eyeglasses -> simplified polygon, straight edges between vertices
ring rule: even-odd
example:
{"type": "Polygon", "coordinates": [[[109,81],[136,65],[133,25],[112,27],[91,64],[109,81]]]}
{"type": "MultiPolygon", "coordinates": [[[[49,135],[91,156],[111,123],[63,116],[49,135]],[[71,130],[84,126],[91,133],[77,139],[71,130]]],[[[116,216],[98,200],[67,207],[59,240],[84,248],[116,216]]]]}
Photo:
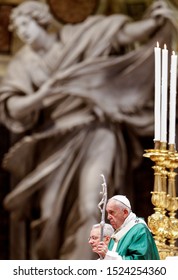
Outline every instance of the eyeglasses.
{"type": "Polygon", "coordinates": [[[99,239],[101,237],[97,236],[92,236],[88,238],[88,241],[93,240],[94,240],[94,241],[99,239]]]}

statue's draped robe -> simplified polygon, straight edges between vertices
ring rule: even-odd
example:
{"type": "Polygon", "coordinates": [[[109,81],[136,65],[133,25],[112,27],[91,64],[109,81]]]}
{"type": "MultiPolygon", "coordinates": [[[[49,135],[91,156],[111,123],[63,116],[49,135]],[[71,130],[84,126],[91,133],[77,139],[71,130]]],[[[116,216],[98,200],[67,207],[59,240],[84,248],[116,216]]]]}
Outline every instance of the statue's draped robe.
{"type": "Polygon", "coordinates": [[[65,25],[61,31],[59,40],[42,59],[26,45],[16,55],[9,66],[7,74],[0,88],[1,120],[8,128],[16,133],[27,133],[24,137],[11,148],[4,159],[4,166],[18,178],[19,182],[17,186],[5,199],[5,206],[19,218],[27,215],[33,229],[39,228],[40,232],[37,239],[38,258],[88,258],[91,250],[87,244],[87,234],[92,223],[96,222],[98,215],[97,203],[100,199],[100,172],[104,173],[112,194],[124,183],[125,177],[128,172],[128,162],[134,166],[142,156],[142,152],[139,148],[138,136],[153,136],[154,55],[154,48],[157,40],[161,44],[170,42],[168,25],[153,35],[149,42],[138,48],[120,56],[115,54],[115,50],[119,51],[120,47],[116,39],[116,35],[128,19],[120,14],[107,17],[99,16],[89,18],[81,25],[65,25]],[[54,86],[57,91],[44,99],[43,108],[40,112],[36,111],[19,121],[13,119],[7,110],[6,101],[11,95],[31,95],[50,78],[54,79],[54,86]],[[80,243],[75,240],[75,232],[88,221],[90,221],[82,235],[78,235],[80,243]],[[81,244],[79,255],[71,254],[79,244],[81,244]],[[127,146],[125,136],[129,145],[127,146]],[[92,181],[88,182],[89,177],[92,181]],[[86,186],[90,185],[90,189],[86,186]]]}

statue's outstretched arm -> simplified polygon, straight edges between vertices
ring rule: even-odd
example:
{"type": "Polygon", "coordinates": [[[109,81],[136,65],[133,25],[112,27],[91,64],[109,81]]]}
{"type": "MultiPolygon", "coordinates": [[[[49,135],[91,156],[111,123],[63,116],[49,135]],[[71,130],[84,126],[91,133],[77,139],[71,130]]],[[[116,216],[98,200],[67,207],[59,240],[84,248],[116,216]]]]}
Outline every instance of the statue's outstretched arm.
{"type": "Polygon", "coordinates": [[[160,1],[157,1],[152,4],[145,15],[145,17],[141,20],[133,22],[127,22],[119,32],[118,35],[118,40],[120,44],[128,44],[137,41],[142,41],[148,38],[159,28],[165,23],[165,19],[167,19],[173,22],[176,17],[176,11],[169,7],[164,0],[160,1]]]}

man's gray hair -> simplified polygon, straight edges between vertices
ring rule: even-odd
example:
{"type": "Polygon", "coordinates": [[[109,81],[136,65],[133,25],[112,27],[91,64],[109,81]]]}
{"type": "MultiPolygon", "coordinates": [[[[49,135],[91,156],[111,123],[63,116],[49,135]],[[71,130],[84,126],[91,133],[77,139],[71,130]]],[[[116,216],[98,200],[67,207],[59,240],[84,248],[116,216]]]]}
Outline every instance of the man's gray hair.
{"type": "MultiPolygon", "coordinates": [[[[114,234],[114,229],[113,228],[110,224],[106,223],[104,225],[103,231],[103,235],[106,236],[112,236],[113,232],[114,234]]],[[[92,226],[94,227],[91,228],[100,228],[101,226],[99,223],[92,226]]]]}

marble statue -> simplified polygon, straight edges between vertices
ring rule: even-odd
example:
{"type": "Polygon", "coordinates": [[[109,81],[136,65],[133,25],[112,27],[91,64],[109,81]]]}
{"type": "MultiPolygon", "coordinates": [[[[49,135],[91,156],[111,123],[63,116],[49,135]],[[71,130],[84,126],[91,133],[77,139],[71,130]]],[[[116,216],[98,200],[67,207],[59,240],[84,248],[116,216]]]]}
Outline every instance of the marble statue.
{"type": "Polygon", "coordinates": [[[6,209],[12,213],[14,219],[21,220],[27,219],[30,224],[29,238],[35,237],[34,243],[35,259],[92,259],[92,254],[87,242],[91,226],[100,220],[97,205],[100,199],[100,174],[104,174],[108,185],[110,195],[121,192],[131,187],[125,183],[126,177],[142,156],[143,152],[138,140],[140,136],[152,136],[153,132],[154,62],[154,47],[158,40],[162,47],[165,42],[169,48],[175,26],[173,12],[164,1],[157,1],[150,6],[145,16],[141,21],[137,22],[122,14],[116,14],[108,16],[100,15],[91,16],[81,23],[75,24],[65,24],[56,32],[49,32],[48,28],[52,22],[52,16],[46,4],[35,1],[26,1],[13,9],[11,16],[11,29],[15,31],[24,44],[11,60],[6,73],[0,86],[0,117],[1,123],[14,133],[21,135],[21,139],[11,147],[4,158],[3,165],[17,179],[17,185],[6,197],[4,203],[6,209]]]}

